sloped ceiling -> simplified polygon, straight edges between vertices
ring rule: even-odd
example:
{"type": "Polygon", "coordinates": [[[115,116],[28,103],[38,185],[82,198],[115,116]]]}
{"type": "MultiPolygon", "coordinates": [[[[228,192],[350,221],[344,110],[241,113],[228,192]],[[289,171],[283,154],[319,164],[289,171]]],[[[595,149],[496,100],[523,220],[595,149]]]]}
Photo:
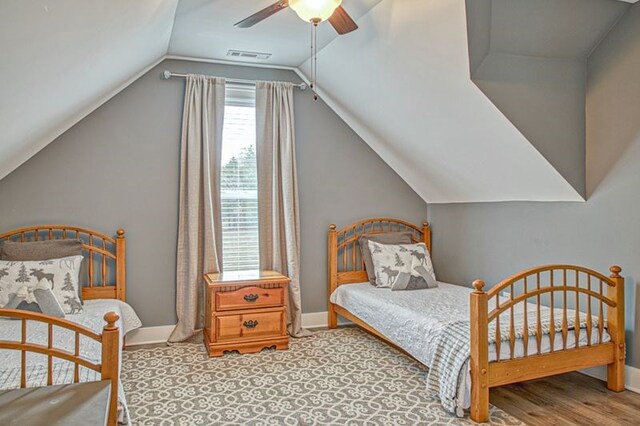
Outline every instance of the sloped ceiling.
{"type": "Polygon", "coordinates": [[[177,0],[55,0],[9,0],[0,3],[0,179],[25,161],[103,102],[112,91],[127,82],[165,55],[168,47],[177,0]]]}
{"type": "MultiPolygon", "coordinates": [[[[338,38],[327,23],[320,27],[319,81],[323,97],[427,202],[526,200],[581,200],[580,194],[564,179],[470,80],[465,18],[464,0],[344,0],[344,7],[356,18],[361,30],[338,38]]],[[[55,0],[14,0],[0,2],[0,166],[1,179],[168,54],[225,61],[228,48],[273,53],[267,66],[291,66],[307,73],[309,27],[286,10],[249,30],[233,29],[235,22],[272,3],[272,0],[55,0]]]]}
{"type": "MultiPolygon", "coordinates": [[[[426,201],[435,203],[522,200],[557,201],[579,201],[583,198],[549,163],[470,80],[464,0],[385,0],[359,20],[360,30],[348,36],[336,39],[323,49],[318,60],[319,84],[325,96],[351,125],[426,201]]],[[[307,74],[309,63],[302,68],[307,74]]]]}

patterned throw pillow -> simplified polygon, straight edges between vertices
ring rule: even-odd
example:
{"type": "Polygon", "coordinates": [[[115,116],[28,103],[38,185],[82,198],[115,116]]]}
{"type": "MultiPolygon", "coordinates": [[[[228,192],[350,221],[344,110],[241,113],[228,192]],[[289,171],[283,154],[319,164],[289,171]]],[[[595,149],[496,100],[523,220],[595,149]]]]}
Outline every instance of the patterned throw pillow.
{"type": "Polygon", "coordinates": [[[78,296],[78,284],[80,267],[83,256],[70,256],[65,258],[36,261],[8,261],[0,260],[0,306],[4,307],[17,297],[29,303],[38,300],[38,305],[44,302],[46,296],[39,292],[41,302],[36,297],[36,292],[40,289],[49,288],[65,314],[72,314],[81,313],[83,309],[78,296]]]}
{"type": "Polygon", "coordinates": [[[425,289],[437,287],[434,271],[425,243],[414,244],[386,245],[368,241],[374,266],[377,287],[387,287],[393,290],[404,290],[425,289]]]}
{"type": "Polygon", "coordinates": [[[16,293],[12,293],[8,303],[3,307],[9,309],[16,309],[39,313],[61,318],[65,318],[65,313],[46,282],[42,279],[33,289],[26,286],[20,287],[16,293]]]}
{"type": "Polygon", "coordinates": [[[370,284],[375,286],[375,271],[371,255],[368,244],[368,241],[373,241],[382,244],[412,244],[412,232],[384,232],[382,233],[366,233],[361,235],[359,239],[359,245],[361,252],[361,256],[365,266],[365,270],[370,284]]]}

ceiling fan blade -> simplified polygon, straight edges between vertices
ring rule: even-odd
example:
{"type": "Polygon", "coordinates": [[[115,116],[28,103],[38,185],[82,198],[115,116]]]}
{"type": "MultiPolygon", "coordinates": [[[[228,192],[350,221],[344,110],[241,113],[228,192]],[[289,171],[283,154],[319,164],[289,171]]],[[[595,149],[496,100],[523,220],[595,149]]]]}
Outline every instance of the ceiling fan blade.
{"type": "Polygon", "coordinates": [[[329,19],[329,21],[336,31],[341,35],[346,34],[355,30],[359,28],[358,27],[354,20],[349,16],[345,9],[340,5],[329,19]]]}
{"type": "Polygon", "coordinates": [[[238,28],[247,28],[251,27],[265,19],[282,10],[288,7],[288,0],[280,0],[275,3],[267,7],[237,23],[233,25],[238,28]]]}

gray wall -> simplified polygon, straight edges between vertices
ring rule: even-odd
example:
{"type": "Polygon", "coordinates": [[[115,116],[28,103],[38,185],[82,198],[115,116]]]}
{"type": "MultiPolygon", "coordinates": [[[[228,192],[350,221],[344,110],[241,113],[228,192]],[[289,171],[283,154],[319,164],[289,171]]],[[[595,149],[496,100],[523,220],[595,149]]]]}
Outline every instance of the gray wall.
{"type": "Polygon", "coordinates": [[[635,3],[608,37],[604,39],[595,52],[588,58],[588,88],[586,110],[587,120],[586,124],[587,134],[586,150],[587,174],[587,190],[588,196],[597,191],[600,184],[628,149],[630,145],[638,139],[638,122],[640,118],[640,46],[640,4],[635,3]]]}
{"type": "Polygon", "coordinates": [[[472,80],[527,139],[582,196],[586,197],[585,138],[585,112],[586,58],[620,17],[627,11],[629,5],[623,2],[607,0],[466,0],[469,55],[472,80]],[[571,21],[576,25],[565,25],[571,21]]]}
{"type": "Polygon", "coordinates": [[[470,74],[473,75],[490,51],[491,45],[492,0],[465,0],[465,4],[468,36],[467,38],[469,55],[470,74]]]}
{"type": "Polygon", "coordinates": [[[637,310],[640,295],[637,288],[640,278],[640,86],[640,5],[635,5],[589,59],[587,97],[587,148],[598,153],[613,149],[615,155],[609,155],[604,162],[595,160],[588,162],[587,172],[598,171],[598,180],[587,203],[499,203],[444,205],[429,205],[429,212],[434,234],[434,260],[439,280],[467,284],[478,278],[494,283],[524,268],[540,264],[565,262],[584,265],[606,273],[611,264],[621,265],[627,283],[626,326],[629,342],[627,363],[640,368],[640,333],[640,317],[637,310]]]}
{"type": "MultiPolygon", "coordinates": [[[[0,230],[8,230],[23,225],[50,222],[78,225],[110,233],[121,227],[126,228],[128,240],[127,299],[139,313],[145,326],[175,324],[175,247],[177,235],[177,213],[180,136],[184,80],[163,81],[158,76],[163,69],[249,79],[299,81],[294,72],[168,60],[162,63],[76,125],[0,182],[0,230]]],[[[309,91],[295,91],[296,128],[302,231],[302,253],[301,278],[304,312],[326,311],[326,232],[330,223],[342,225],[370,215],[395,215],[419,222],[426,218],[426,204],[336,115],[322,101],[314,102],[309,91]]]]}
{"type": "Polygon", "coordinates": [[[525,56],[491,52],[472,75],[474,83],[479,87],[528,140],[583,197],[585,196],[585,59],[563,59],[525,56]]]}

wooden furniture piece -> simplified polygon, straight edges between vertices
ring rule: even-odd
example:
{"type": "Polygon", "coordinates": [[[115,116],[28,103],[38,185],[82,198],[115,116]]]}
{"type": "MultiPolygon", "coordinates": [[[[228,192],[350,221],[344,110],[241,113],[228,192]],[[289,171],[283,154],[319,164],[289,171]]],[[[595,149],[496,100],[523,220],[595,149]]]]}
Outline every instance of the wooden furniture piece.
{"type": "Polygon", "coordinates": [[[213,273],[205,274],[204,279],[206,287],[206,307],[204,341],[210,356],[222,356],[225,351],[237,351],[243,354],[258,352],[265,348],[288,349],[287,319],[286,312],[287,307],[289,278],[273,271],[242,271],[238,272],[213,273]]]}
{"type": "Polygon", "coordinates": [[[27,388],[27,353],[38,353],[48,356],[47,377],[47,385],[51,387],[53,380],[53,357],[74,363],[74,383],[79,383],[80,377],[80,366],[93,370],[101,374],[101,380],[108,382],[114,390],[110,395],[108,407],[109,425],[117,425],[117,404],[119,373],[119,330],[115,323],[120,317],[114,312],[105,313],[104,319],[107,323],[103,329],[103,334],[97,334],[88,328],[64,319],[56,318],[43,314],[11,309],[0,309],[0,318],[13,318],[21,320],[22,328],[22,341],[10,341],[0,340],[0,349],[16,350],[21,352],[21,367],[20,388],[27,388]],[[101,364],[97,364],[82,357],[80,350],[80,342],[81,336],[92,339],[100,343],[102,348],[101,364]],[[75,332],[75,348],[73,353],[54,347],[53,340],[54,326],[75,332]],[[28,321],[45,323],[48,327],[48,338],[46,344],[33,343],[27,342],[27,331],[28,321]]]}
{"type": "Polygon", "coordinates": [[[111,384],[109,380],[60,385],[32,388],[26,388],[0,391],[0,424],[8,426],[45,426],[53,424],[71,426],[80,426],[87,425],[104,426],[108,425],[108,413],[111,390],[111,384]]]}
{"type": "Polygon", "coordinates": [[[125,301],[126,276],[125,271],[125,232],[122,228],[117,230],[117,238],[113,238],[101,233],[83,228],[73,226],[57,225],[36,225],[13,230],[0,235],[0,243],[6,240],[17,242],[37,241],[59,239],[67,239],[82,240],[84,244],[86,271],[86,277],[80,277],[85,281],[82,290],[82,300],[101,299],[117,299],[125,301]]]}
{"type": "MultiPolygon", "coordinates": [[[[619,266],[611,266],[609,277],[587,268],[573,265],[556,264],[525,270],[506,279],[485,292],[483,281],[478,280],[473,283],[474,291],[470,294],[471,360],[471,419],[477,422],[486,422],[489,418],[489,388],[604,365],[608,368],[607,388],[613,391],[624,391],[625,334],[624,329],[624,279],[619,266]],[[530,338],[535,340],[537,350],[529,354],[525,348],[523,357],[515,357],[516,334],[514,316],[514,309],[527,303],[534,303],[538,312],[530,318],[524,313],[524,328],[530,331],[523,336],[523,346],[527,348],[530,338]],[[581,328],[568,329],[568,302],[574,306],[576,318],[582,308],[586,313],[587,345],[575,347],[567,344],[569,333],[575,333],[576,341],[581,328]],[[540,307],[547,305],[562,308],[561,327],[556,327],[552,309],[548,335],[552,343],[550,353],[541,353],[541,340],[545,334],[540,319],[540,307]],[[490,325],[500,337],[500,328],[507,316],[508,340],[496,339],[497,360],[489,361],[488,354],[490,325]],[[501,344],[508,344],[510,356],[506,359],[499,358],[501,344]],[[602,344],[605,326],[611,340],[602,344]],[[556,334],[561,336],[562,347],[555,347],[556,334]],[[499,301],[502,292],[508,293],[508,301],[499,301]],[[598,339],[591,340],[592,331],[597,331],[598,339]],[[593,322],[592,315],[597,316],[597,324],[593,322]]],[[[329,297],[339,285],[367,282],[367,277],[357,244],[361,234],[400,231],[412,232],[414,242],[425,242],[431,254],[430,225],[425,221],[421,227],[393,218],[366,219],[337,230],[335,225],[330,226],[328,238],[328,283],[329,297]]],[[[342,316],[389,344],[397,346],[372,327],[347,310],[329,301],[329,328],[337,327],[337,315],[342,316]]]]}
{"type": "MultiPolygon", "coordinates": [[[[104,318],[107,323],[102,334],[97,334],[87,328],[67,320],[51,317],[46,315],[17,310],[0,309],[0,317],[10,317],[22,319],[22,342],[0,341],[0,349],[10,349],[22,351],[22,369],[21,387],[26,387],[26,352],[37,352],[48,356],[48,384],[52,385],[52,358],[59,358],[75,363],[74,384],[79,381],[78,365],[100,372],[102,380],[109,380],[114,391],[110,393],[109,412],[109,425],[117,424],[119,367],[119,331],[115,323],[119,318],[115,312],[107,313],[104,318]],[[53,326],[69,329],[76,333],[75,353],[70,353],[53,347],[53,326]],[[101,364],[95,364],[80,357],[80,335],[88,337],[101,343],[102,351],[101,364]],[[47,345],[26,343],[26,333],[27,321],[36,321],[48,323],[49,332],[47,345]]],[[[0,243],[7,241],[22,242],[61,239],[78,239],[82,241],[85,254],[86,275],[83,283],[82,294],[83,300],[100,299],[117,299],[125,301],[125,287],[126,281],[125,266],[125,230],[119,229],[116,233],[117,237],[113,238],[101,233],[80,227],[63,225],[36,225],[16,229],[0,235],[0,243]]]]}

